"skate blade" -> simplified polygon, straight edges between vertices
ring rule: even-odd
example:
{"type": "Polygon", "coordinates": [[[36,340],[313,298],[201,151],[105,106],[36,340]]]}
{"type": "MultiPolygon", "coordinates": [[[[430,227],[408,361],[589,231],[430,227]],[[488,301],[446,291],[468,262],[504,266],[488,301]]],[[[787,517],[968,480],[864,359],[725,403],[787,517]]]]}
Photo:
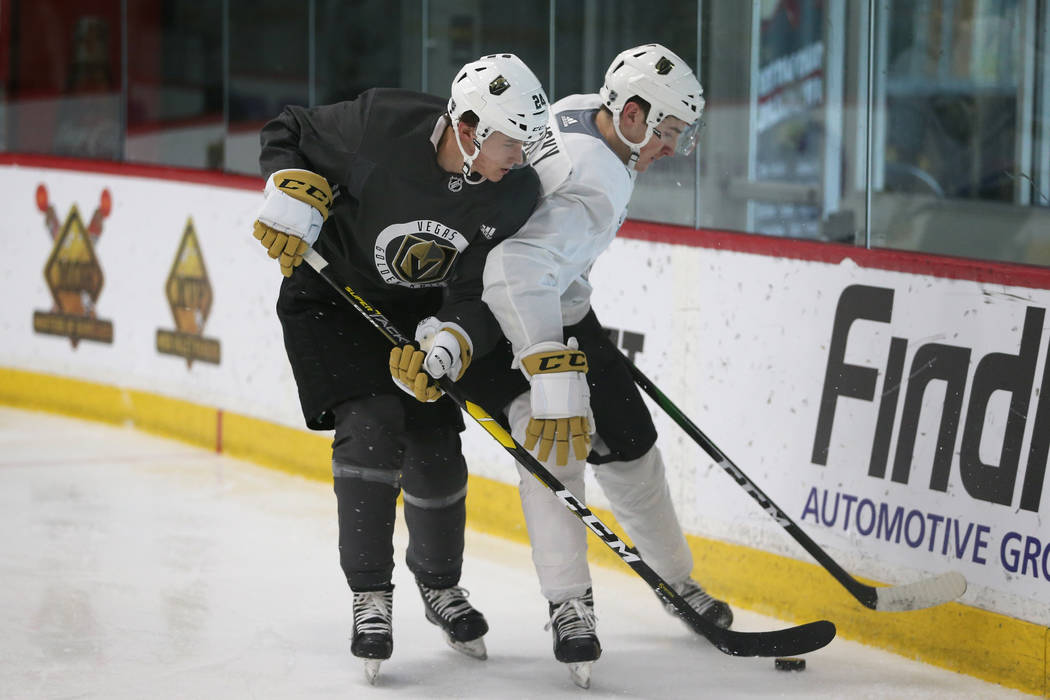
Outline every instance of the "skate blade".
{"type": "Polygon", "coordinates": [[[589,689],[590,685],[591,671],[594,661],[586,661],[582,662],[573,662],[567,664],[571,678],[574,684],[584,689],[589,689]]]}
{"type": "Polygon", "coordinates": [[[452,648],[466,655],[479,660],[487,660],[487,650],[483,638],[479,638],[474,640],[463,642],[454,640],[446,635],[446,642],[452,648]]]}
{"type": "Polygon", "coordinates": [[[364,660],[364,671],[366,679],[371,685],[375,685],[382,660],[372,659],[364,660]]]}

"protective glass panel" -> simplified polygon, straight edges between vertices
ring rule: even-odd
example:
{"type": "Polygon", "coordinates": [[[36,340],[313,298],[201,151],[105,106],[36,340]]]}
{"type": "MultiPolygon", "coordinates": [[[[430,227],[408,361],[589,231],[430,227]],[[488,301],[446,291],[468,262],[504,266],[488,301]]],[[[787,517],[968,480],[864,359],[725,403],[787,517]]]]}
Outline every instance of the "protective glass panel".
{"type": "Polygon", "coordinates": [[[64,2],[60,0],[41,0],[33,3],[4,3],[0,9],[0,37],[3,41],[5,75],[7,85],[0,121],[4,149],[11,151],[91,158],[120,159],[123,155],[121,59],[121,0],[101,0],[87,4],[64,2]]]}
{"type": "MultiPolygon", "coordinates": [[[[603,83],[605,72],[616,55],[624,50],[659,38],[659,42],[686,60],[697,71],[697,2],[680,2],[672,0],[657,0],[641,3],[624,0],[609,0],[604,2],[558,2],[555,22],[554,51],[556,68],[553,78],[554,85],[549,90],[552,101],[572,93],[596,93],[603,83]]],[[[631,218],[689,225],[695,224],[697,211],[696,168],[703,149],[702,143],[692,155],[663,158],[655,162],[637,182],[628,213],[631,218]]],[[[698,76],[706,88],[703,66],[698,76]]]]}
{"type": "Polygon", "coordinates": [[[880,4],[883,31],[877,44],[875,75],[883,76],[876,105],[872,227],[872,245],[981,258],[1050,264],[1050,137],[1047,50],[1049,16],[1032,0],[1004,0],[996,2],[940,2],[933,0],[888,0],[880,4]]]}
{"type": "Polygon", "coordinates": [[[424,59],[424,90],[434,95],[447,96],[453,79],[463,65],[487,54],[508,52],[517,55],[533,72],[548,91],[549,57],[548,48],[549,0],[521,0],[511,3],[500,0],[445,0],[441,2],[427,1],[426,48],[424,59]]]}
{"type": "Polygon", "coordinates": [[[167,0],[161,3],[128,3],[128,74],[126,157],[129,161],[211,169],[223,168],[224,115],[223,110],[224,84],[222,35],[223,19],[221,3],[202,3],[191,0],[167,0]]]}
{"type": "Polygon", "coordinates": [[[259,129],[270,119],[277,115],[285,105],[309,105],[310,34],[309,30],[310,6],[306,3],[289,3],[278,0],[259,0],[251,3],[229,2],[229,41],[228,116],[224,150],[225,170],[258,175],[259,129]]]}

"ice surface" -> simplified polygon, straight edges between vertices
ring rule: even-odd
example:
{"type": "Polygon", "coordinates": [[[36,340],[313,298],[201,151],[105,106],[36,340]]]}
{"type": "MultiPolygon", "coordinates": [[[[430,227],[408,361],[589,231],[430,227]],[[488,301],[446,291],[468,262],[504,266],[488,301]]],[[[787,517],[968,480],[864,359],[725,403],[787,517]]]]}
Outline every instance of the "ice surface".
{"type": "MultiPolygon", "coordinates": [[[[424,619],[422,604],[403,562],[405,531],[398,529],[393,658],[383,663],[376,687],[366,684],[362,663],[349,655],[351,600],[338,564],[334,494],[328,485],[301,479],[128,429],[0,407],[0,698],[26,698],[578,698],[980,698],[1029,696],[840,639],[808,656],[804,673],[776,672],[772,659],[741,659],[723,655],[664,612],[646,585],[629,570],[593,569],[603,656],[594,666],[590,691],[575,688],[565,667],[553,660],[542,601],[526,547],[469,531],[463,584],[489,620],[488,661],[475,661],[447,648],[438,629],[424,619]]],[[[737,610],[736,628],[753,630],[785,626],[783,622],[737,610]]]]}

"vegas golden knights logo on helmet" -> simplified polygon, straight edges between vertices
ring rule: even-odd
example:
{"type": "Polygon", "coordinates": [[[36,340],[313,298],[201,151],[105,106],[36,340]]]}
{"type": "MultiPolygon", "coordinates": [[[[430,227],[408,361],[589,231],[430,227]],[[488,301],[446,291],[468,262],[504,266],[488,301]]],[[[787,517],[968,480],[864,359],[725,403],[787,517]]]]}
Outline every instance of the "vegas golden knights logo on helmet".
{"type": "Polygon", "coordinates": [[[489,86],[489,90],[492,95],[500,95],[510,87],[510,83],[501,74],[490,82],[489,86]]]}

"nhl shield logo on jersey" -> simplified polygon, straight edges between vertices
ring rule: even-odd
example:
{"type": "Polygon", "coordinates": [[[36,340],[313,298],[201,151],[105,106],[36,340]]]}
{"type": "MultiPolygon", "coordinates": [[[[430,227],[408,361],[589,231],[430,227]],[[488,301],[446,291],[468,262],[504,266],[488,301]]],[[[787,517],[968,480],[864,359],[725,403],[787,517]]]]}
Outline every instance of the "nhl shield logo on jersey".
{"type": "Polygon", "coordinates": [[[447,184],[448,190],[454,193],[461,191],[463,188],[463,181],[462,177],[458,176],[451,176],[447,184]]]}
{"type": "Polygon", "coordinates": [[[418,220],[390,225],[384,229],[377,238],[374,253],[376,267],[383,280],[389,284],[413,287],[428,287],[445,285],[450,270],[460,252],[466,248],[468,241],[461,233],[438,222],[430,220],[418,220]]]}

